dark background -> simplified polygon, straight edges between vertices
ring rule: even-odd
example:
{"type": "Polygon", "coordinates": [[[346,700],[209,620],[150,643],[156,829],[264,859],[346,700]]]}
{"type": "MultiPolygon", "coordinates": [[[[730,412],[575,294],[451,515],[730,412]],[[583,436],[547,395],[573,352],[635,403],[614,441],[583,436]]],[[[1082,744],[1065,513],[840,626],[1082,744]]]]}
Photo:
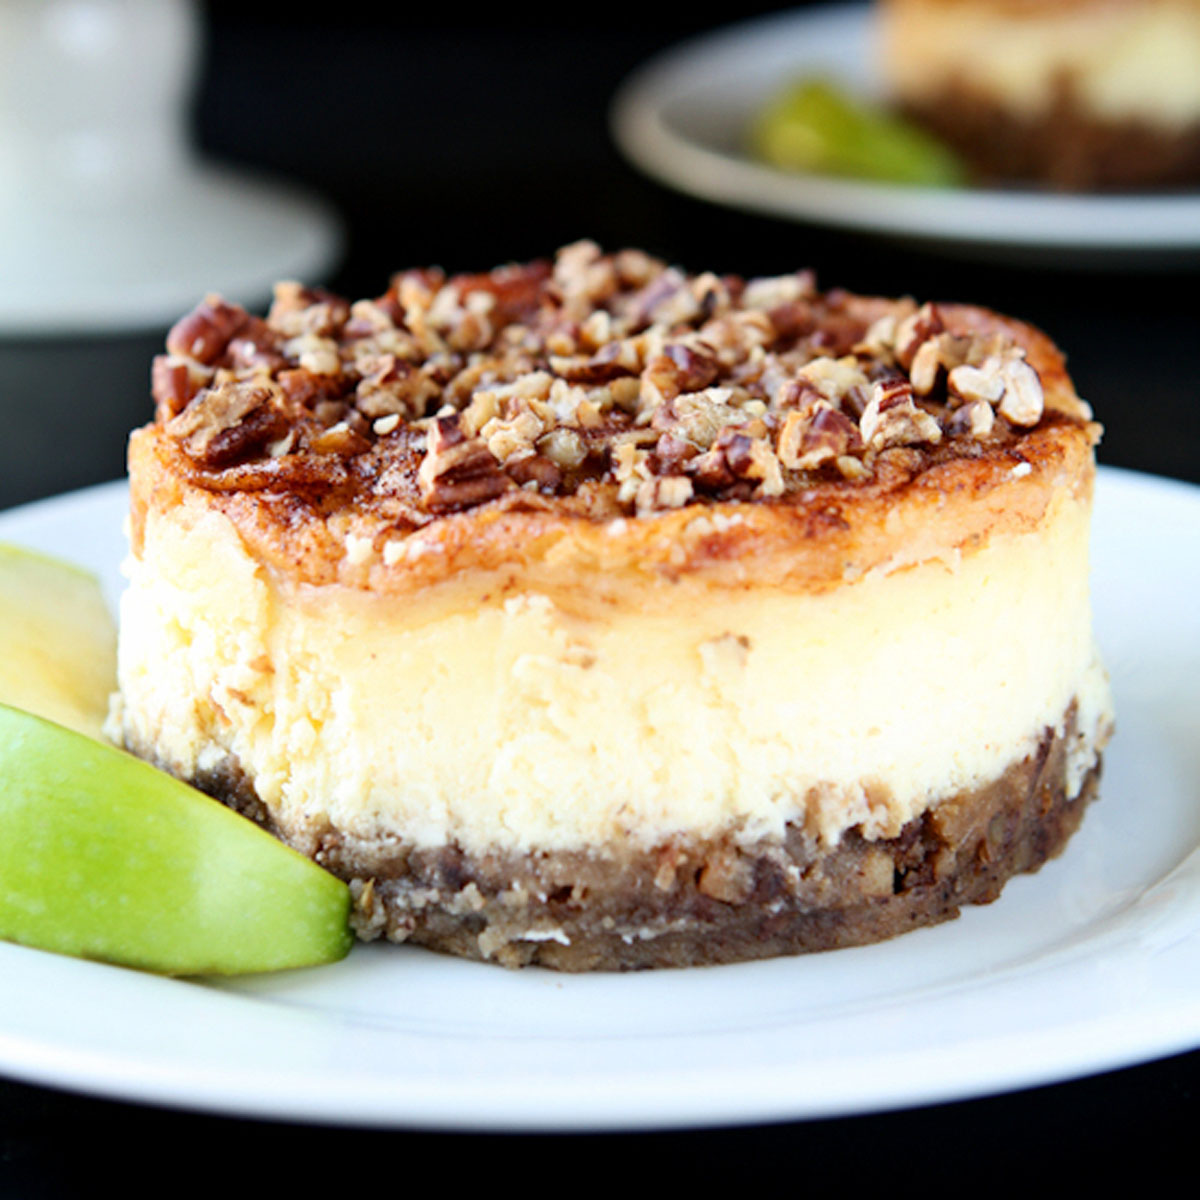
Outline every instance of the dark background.
{"type": "MultiPolygon", "coordinates": [[[[430,263],[467,271],[550,253],[559,245],[587,235],[610,249],[636,244],[690,268],[757,274],[814,266],[824,286],[981,303],[1045,327],[1066,351],[1078,388],[1107,427],[1100,461],[1200,482],[1200,376],[1195,349],[1200,275],[1195,262],[1092,270],[976,264],[867,238],[720,209],[661,189],[626,165],[607,134],[607,104],[618,83],[648,56],[718,21],[668,5],[459,13],[457,8],[382,16],[354,4],[302,18],[283,5],[209,0],[208,43],[191,125],[198,144],[212,157],[266,169],[318,191],[340,211],[348,234],[344,257],[327,283],[352,296],[378,295],[395,269],[430,263]]],[[[1017,1187],[1055,1167],[1072,1171],[1140,1162],[1171,1141],[1191,1145],[1200,1115],[1196,1094],[1200,1054],[1191,1054],[1087,1080],[929,1109],[759,1128],[625,1136],[478,1136],[297,1127],[156,1110],[64,1094],[0,1079],[0,1196],[78,1195],[98,1180],[148,1181],[152,1164],[170,1157],[176,1168],[162,1182],[229,1183],[250,1160],[280,1188],[310,1182],[332,1164],[355,1191],[414,1186],[413,1164],[434,1164],[439,1192],[506,1177],[522,1186],[576,1186],[574,1171],[602,1181],[655,1162],[683,1187],[720,1162],[736,1166],[748,1183],[778,1163],[794,1188],[858,1179],[888,1189],[976,1186],[989,1175],[1017,1187]]],[[[149,417],[148,365],[164,329],[117,337],[0,340],[0,508],[121,475],[126,432],[149,417]]],[[[732,20],[781,7],[750,3],[727,15],[732,20]]]]}

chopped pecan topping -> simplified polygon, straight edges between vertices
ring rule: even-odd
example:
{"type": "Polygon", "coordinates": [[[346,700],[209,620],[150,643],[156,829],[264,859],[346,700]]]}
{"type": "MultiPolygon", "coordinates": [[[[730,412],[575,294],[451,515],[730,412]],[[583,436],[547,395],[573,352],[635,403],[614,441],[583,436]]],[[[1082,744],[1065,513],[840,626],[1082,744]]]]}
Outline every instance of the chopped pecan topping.
{"type": "Polygon", "coordinates": [[[741,297],[743,306],[749,309],[760,309],[770,313],[792,305],[809,302],[817,298],[816,278],[812,271],[804,270],[793,274],[753,279],[747,282],[741,297]]]}
{"type": "Polygon", "coordinates": [[[998,403],[1005,391],[1005,381],[998,370],[986,370],[980,367],[964,363],[950,371],[948,377],[948,386],[952,394],[967,402],[983,401],[991,405],[998,403]]]}
{"type": "Polygon", "coordinates": [[[227,353],[233,370],[240,373],[263,373],[270,374],[284,367],[287,361],[279,348],[279,339],[266,323],[256,318],[252,318],[231,340],[227,347],[227,353]]]}
{"type": "Polygon", "coordinates": [[[594,500],[598,511],[633,514],[719,500],[769,500],[811,487],[817,477],[855,485],[956,451],[946,438],[1016,438],[1043,419],[1042,381],[1015,342],[999,331],[970,337],[936,305],[819,291],[811,271],[747,280],[712,273],[690,274],[635,249],[606,255],[594,242],[580,240],[546,261],[464,276],[427,268],[396,274],[383,295],[351,303],[323,289],[281,283],[265,319],[211,295],[173,327],[151,377],[158,420],[203,484],[227,490],[287,474],[311,487],[359,487],[389,498],[414,522],[489,501],[515,489],[594,500]]]}
{"type": "Polygon", "coordinates": [[[655,410],[652,425],[670,431],[699,448],[709,448],[726,428],[740,426],[748,417],[737,403],[733,390],[726,388],[714,388],[678,396],[670,403],[655,410]]]}
{"type": "Polygon", "coordinates": [[[699,450],[696,445],[673,432],[665,432],[658,439],[652,456],[655,474],[668,475],[675,473],[683,464],[698,456],[699,450]]]}

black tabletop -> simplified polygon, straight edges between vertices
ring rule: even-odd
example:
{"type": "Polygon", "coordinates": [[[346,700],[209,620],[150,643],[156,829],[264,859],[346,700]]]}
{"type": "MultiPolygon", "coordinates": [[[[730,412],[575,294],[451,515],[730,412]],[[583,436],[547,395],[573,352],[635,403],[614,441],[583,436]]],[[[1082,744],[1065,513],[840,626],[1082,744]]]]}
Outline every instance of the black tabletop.
{"type": "MultiPolygon", "coordinates": [[[[635,244],[691,268],[766,275],[813,266],[823,286],[983,304],[1038,323],[1065,349],[1077,386],[1105,426],[1100,462],[1200,482],[1200,376],[1195,365],[1200,267],[1171,262],[1084,269],[946,257],[909,245],[729,210],[685,197],[647,180],[622,159],[607,131],[607,104],[621,79],[648,56],[714,23],[648,3],[638,11],[498,13],[460,27],[453,14],[296,16],[275,5],[213,2],[204,9],[209,40],[193,117],[193,134],[208,155],[273,171],[319,192],[337,208],[348,232],[345,253],[326,283],[354,297],[379,294],[396,268],[434,264],[465,271],[543,255],[582,236],[612,248],[635,244]]],[[[501,1164],[516,1179],[586,1162],[597,1176],[636,1153],[670,1165],[676,1179],[716,1161],[794,1164],[797,1184],[830,1181],[874,1165],[893,1187],[975,1179],[982,1165],[1004,1163],[1014,1179],[1029,1178],[1047,1163],[1116,1164],[1195,1129],[1200,1052],[1082,1080],[924,1109],[752,1128],[621,1135],[481,1135],[307,1127],[147,1108],[0,1079],[0,1196],[77,1195],[103,1163],[107,1178],[137,1177],[140,1159],[118,1161],[115,1147],[149,1147],[187,1163],[188,1177],[226,1179],[236,1155],[270,1163],[280,1184],[307,1180],[313,1159],[354,1163],[351,1179],[370,1189],[394,1175],[406,1152],[454,1168],[454,1179],[501,1164]]],[[[148,369],[163,327],[114,337],[0,338],[0,509],[121,475],[126,431],[149,416],[148,369]]],[[[729,17],[748,16],[771,7],[750,4],[729,17]]]]}

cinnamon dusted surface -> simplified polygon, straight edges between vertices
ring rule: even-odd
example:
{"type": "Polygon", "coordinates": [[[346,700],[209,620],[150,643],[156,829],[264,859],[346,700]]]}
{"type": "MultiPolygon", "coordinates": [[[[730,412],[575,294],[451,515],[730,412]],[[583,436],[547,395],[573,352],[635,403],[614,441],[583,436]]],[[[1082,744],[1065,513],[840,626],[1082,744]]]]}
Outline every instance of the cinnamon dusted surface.
{"type": "Polygon", "coordinates": [[[566,971],[609,970],[725,963],[867,944],[956,917],[962,905],[993,902],[1012,875],[1036,870],[1063,849],[1095,795],[1101,768],[1097,759],[1077,792],[1069,789],[1069,751],[1077,735],[1072,704],[1058,734],[1047,728],[1032,755],[1012,764],[996,781],[944,801],[911,821],[895,837],[871,841],[850,830],[830,849],[792,825],[783,838],[745,844],[734,830],[716,839],[680,837],[646,851],[627,845],[525,856],[468,854],[453,846],[418,849],[397,836],[367,842],[320,823],[280,829],[256,797],[252,785],[231,761],[190,781],[258,822],[351,883],[356,899],[355,926],[363,939],[383,938],[515,967],[534,964],[566,971]]]}
{"type": "Polygon", "coordinates": [[[195,501],[227,515],[258,559],[302,583],[335,582],[400,594],[477,568],[492,572],[518,561],[533,577],[598,568],[607,573],[700,574],[718,584],[776,583],[825,588],[909,554],[957,552],[987,539],[996,521],[1034,528],[1056,486],[1089,487],[1091,446],[1099,435],[1048,338],[1028,326],[977,308],[819,292],[810,272],[757,280],[684,272],[633,250],[608,255],[586,241],[562,249],[554,261],[447,279],[434,270],[399,274],[382,298],[354,303],[295,285],[282,285],[265,321],[212,297],[174,327],[153,374],[158,420],[132,437],[133,547],[138,552],[147,509],[195,501]],[[927,518],[936,509],[941,533],[932,535],[927,518]]]}

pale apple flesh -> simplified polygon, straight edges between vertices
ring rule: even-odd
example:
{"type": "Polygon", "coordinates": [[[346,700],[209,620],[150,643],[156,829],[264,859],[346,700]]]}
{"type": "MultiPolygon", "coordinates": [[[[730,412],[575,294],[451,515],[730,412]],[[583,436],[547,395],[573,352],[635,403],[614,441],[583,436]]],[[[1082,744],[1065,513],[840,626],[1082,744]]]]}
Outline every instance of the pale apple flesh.
{"type": "Polygon", "coordinates": [[[176,975],[227,974],[308,966],[341,959],[354,940],[348,926],[351,893],[345,884],[217,802],[128,754],[30,714],[0,704],[0,938],[48,950],[176,975]]]}
{"type": "Polygon", "coordinates": [[[117,632],[97,578],[77,566],[18,546],[0,543],[0,700],[98,738],[115,685],[117,632]]]}

